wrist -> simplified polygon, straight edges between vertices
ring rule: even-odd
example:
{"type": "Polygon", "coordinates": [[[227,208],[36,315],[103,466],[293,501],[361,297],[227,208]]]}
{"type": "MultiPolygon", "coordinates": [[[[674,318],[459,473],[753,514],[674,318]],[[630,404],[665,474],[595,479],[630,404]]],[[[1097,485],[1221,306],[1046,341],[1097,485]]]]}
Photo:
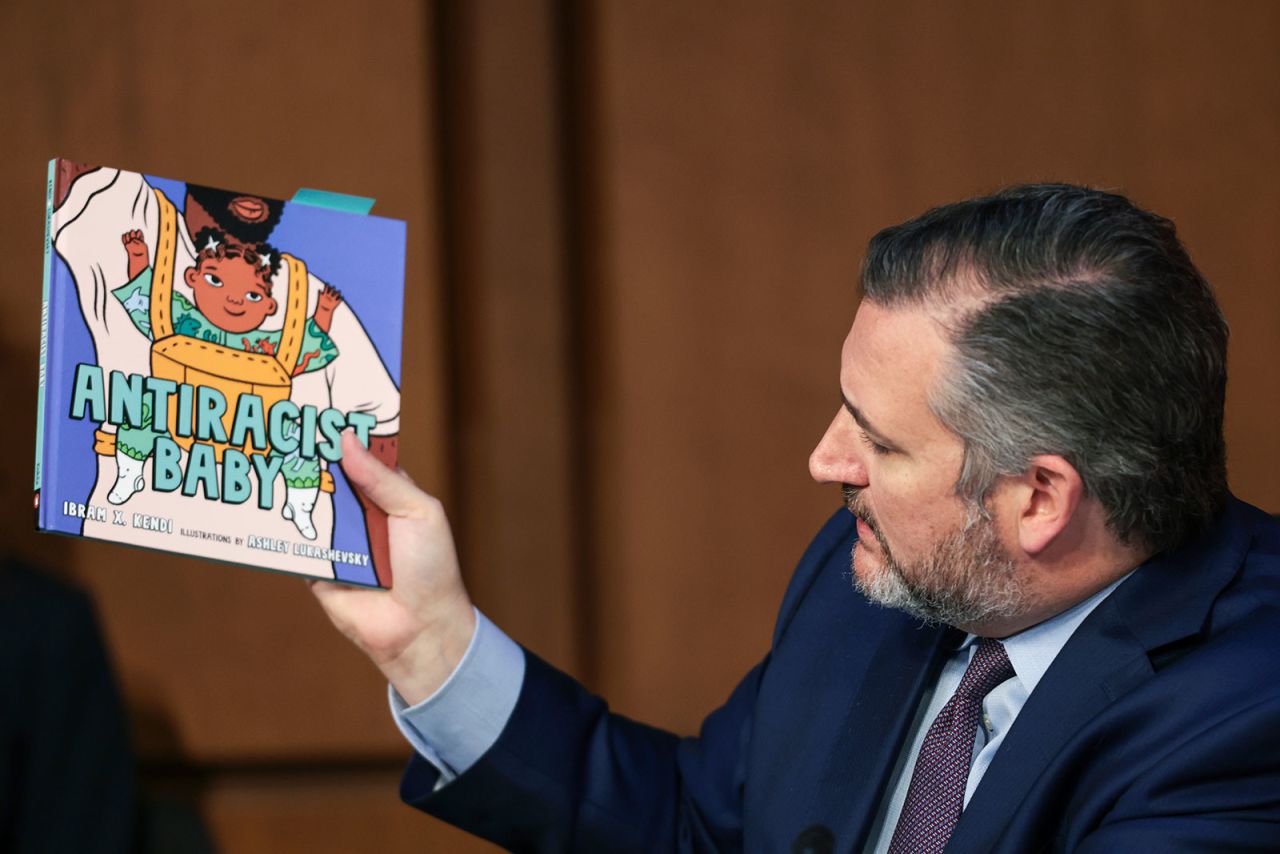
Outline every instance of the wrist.
{"type": "Polygon", "coordinates": [[[449,678],[465,656],[477,629],[476,614],[467,600],[464,608],[459,608],[456,615],[425,628],[396,655],[378,664],[380,670],[408,705],[416,705],[434,694],[449,678]]]}

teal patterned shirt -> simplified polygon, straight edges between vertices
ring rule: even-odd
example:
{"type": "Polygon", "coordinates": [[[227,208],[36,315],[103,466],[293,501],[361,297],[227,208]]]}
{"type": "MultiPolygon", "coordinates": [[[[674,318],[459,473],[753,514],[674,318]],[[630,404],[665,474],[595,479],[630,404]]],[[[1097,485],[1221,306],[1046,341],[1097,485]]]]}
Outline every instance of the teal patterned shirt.
{"type": "MultiPolygon", "coordinates": [[[[258,329],[243,333],[231,333],[216,326],[207,318],[183,295],[175,290],[172,295],[173,333],[215,343],[230,348],[271,355],[278,351],[283,330],[266,331],[258,329]]],[[[150,339],[154,340],[149,317],[152,271],[149,266],[135,278],[112,292],[125,309],[136,328],[150,339]]],[[[295,374],[313,371],[324,367],[338,356],[338,349],[328,334],[320,329],[313,318],[308,318],[295,374]]]]}

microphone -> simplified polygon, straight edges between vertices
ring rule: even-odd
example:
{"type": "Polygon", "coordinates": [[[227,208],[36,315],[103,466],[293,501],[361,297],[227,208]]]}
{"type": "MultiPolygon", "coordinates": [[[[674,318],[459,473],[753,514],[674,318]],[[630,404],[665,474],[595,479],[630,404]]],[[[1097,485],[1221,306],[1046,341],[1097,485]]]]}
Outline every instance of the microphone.
{"type": "Polygon", "coordinates": [[[835,839],[831,830],[825,826],[819,824],[810,826],[801,832],[794,840],[791,849],[791,854],[832,854],[835,846],[835,839]]]}

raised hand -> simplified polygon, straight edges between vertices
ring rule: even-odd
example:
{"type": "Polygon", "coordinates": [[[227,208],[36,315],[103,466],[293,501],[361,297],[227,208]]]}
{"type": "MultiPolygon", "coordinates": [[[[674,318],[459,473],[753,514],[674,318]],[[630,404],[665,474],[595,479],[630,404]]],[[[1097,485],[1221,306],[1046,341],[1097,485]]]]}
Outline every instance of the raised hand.
{"type": "Polygon", "coordinates": [[[132,280],[149,266],[149,251],[142,231],[135,229],[123,233],[121,239],[127,254],[128,262],[128,279],[132,280]]]}
{"type": "Polygon", "coordinates": [[[418,489],[402,471],[392,471],[376,459],[348,429],[342,437],[342,469],[349,482],[370,501],[387,512],[389,547],[393,586],[390,591],[352,587],[317,580],[308,583],[335,626],[369,656],[410,705],[427,698],[448,678],[465,652],[474,631],[474,612],[461,578],[451,531],[440,501],[418,489]]]}
{"type": "Polygon", "coordinates": [[[314,319],[318,327],[327,334],[330,328],[334,310],[343,302],[341,292],[327,283],[318,297],[317,307],[314,315],[314,319]]]}

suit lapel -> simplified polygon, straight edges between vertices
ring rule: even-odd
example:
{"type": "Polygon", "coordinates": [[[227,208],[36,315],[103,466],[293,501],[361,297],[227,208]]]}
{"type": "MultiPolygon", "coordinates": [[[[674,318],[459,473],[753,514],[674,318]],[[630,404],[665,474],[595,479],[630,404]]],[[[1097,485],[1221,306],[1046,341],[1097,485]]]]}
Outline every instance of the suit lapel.
{"type": "Polygon", "coordinates": [[[1063,648],[1022,709],[956,826],[947,851],[990,852],[1027,793],[1073,735],[1109,704],[1154,675],[1150,652],[1199,633],[1216,598],[1238,571],[1249,541],[1243,506],[1233,500],[1220,523],[1207,537],[1171,555],[1159,555],[1144,564],[1088,617],[1063,648]]]}
{"type": "Polygon", "coordinates": [[[957,631],[940,627],[927,627],[904,615],[892,615],[850,704],[843,728],[824,767],[818,788],[819,803],[814,805],[814,815],[828,819],[838,839],[855,841],[854,851],[863,845],[902,744],[924,691],[934,683],[947,654],[963,636],[957,631]]]}
{"type": "Polygon", "coordinates": [[[981,852],[993,851],[1002,831],[1025,796],[1070,737],[1114,700],[1151,676],[1152,669],[1144,648],[1119,620],[1113,603],[1105,600],[1068,642],[1023,707],[956,826],[947,850],[981,852]]]}

